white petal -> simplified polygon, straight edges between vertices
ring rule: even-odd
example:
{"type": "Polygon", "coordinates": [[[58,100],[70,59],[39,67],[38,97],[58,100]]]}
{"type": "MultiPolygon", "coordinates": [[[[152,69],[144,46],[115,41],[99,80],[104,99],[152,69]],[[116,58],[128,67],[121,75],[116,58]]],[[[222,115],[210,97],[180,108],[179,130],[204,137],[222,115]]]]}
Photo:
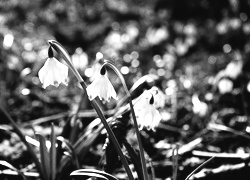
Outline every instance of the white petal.
{"type": "Polygon", "coordinates": [[[60,62],[54,58],[48,58],[43,66],[38,73],[39,78],[42,84],[43,84],[43,88],[45,88],[50,85],[54,85],[54,86],[58,87],[60,83],[67,85],[68,69],[68,67],[60,62]]]}
{"type": "Polygon", "coordinates": [[[162,118],[158,110],[154,109],[153,116],[152,126],[152,130],[155,131],[155,126],[156,128],[159,124],[162,118]]]}
{"type": "Polygon", "coordinates": [[[87,90],[87,92],[88,96],[91,101],[96,98],[98,94],[97,93],[97,92],[94,88],[94,82],[88,86],[86,90],[87,90]]]}
{"type": "Polygon", "coordinates": [[[146,127],[149,131],[151,128],[154,132],[155,131],[155,127],[158,126],[159,123],[161,119],[161,116],[158,110],[156,110],[154,106],[150,104],[147,96],[142,96],[136,104],[135,102],[134,109],[136,114],[137,120],[137,122],[139,126],[139,130],[140,130],[144,127],[146,127]]]}
{"type": "Polygon", "coordinates": [[[102,79],[100,75],[99,77],[94,80],[87,88],[87,92],[90,100],[92,100],[98,96],[99,96],[100,99],[103,97],[99,94],[101,94],[102,86],[102,79]]]}
{"type": "Polygon", "coordinates": [[[51,84],[52,83],[51,79],[47,76],[49,73],[49,69],[50,71],[47,60],[43,67],[42,67],[38,73],[39,78],[42,84],[43,84],[43,88],[45,88],[51,84]]]}
{"type": "Polygon", "coordinates": [[[96,97],[98,96],[100,100],[109,101],[110,101],[111,97],[114,97],[112,98],[117,99],[117,96],[115,91],[111,83],[108,78],[104,75],[99,75],[87,88],[87,92],[90,100],[92,100],[96,97]]]}
{"type": "Polygon", "coordinates": [[[153,116],[151,112],[147,112],[149,113],[145,113],[144,120],[144,127],[148,128],[146,129],[148,130],[152,129],[152,126],[153,116]]]}
{"type": "Polygon", "coordinates": [[[117,100],[117,96],[116,91],[115,91],[113,86],[109,80],[106,76],[104,76],[106,80],[108,90],[109,96],[110,97],[112,97],[117,100]]]}

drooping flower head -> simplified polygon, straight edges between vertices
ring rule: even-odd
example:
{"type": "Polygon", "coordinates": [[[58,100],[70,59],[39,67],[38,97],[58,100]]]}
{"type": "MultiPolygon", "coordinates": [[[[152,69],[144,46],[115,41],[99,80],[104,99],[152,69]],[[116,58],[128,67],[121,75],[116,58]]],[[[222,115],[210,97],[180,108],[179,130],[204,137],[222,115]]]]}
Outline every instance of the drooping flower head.
{"type": "Polygon", "coordinates": [[[68,69],[69,68],[65,65],[61,63],[55,58],[54,59],[52,47],[50,47],[48,51],[48,54],[49,56],[44,65],[39,71],[38,74],[40,80],[43,85],[43,88],[45,88],[49,86],[50,85],[54,85],[52,86],[58,87],[60,83],[67,85],[68,69]]]}
{"type": "Polygon", "coordinates": [[[151,95],[147,92],[145,93],[144,93],[140,96],[138,101],[134,104],[134,109],[137,121],[139,128],[139,130],[142,130],[144,127],[148,129],[148,130],[153,129],[151,130],[155,131],[155,129],[158,125],[162,118],[158,110],[155,108],[154,103],[154,97],[152,93],[151,95]]]}
{"type": "Polygon", "coordinates": [[[87,88],[87,93],[91,101],[98,96],[100,100],[108,101],[109,102],[111,98],[112,97],[117,100],[117,96],[116,91],[115,91],[113,86],[109,80],[107,76],[107,75],[105,67],[102,67],[99,74],[97,76],[94,80],[87,88]]]}
{"type": "Polygon", "coordinates": [[[163,108],[164,108],[166,99],[166,96],[165,95],[158,87],[154,86],[150,89],[143,92],[145,93],[152,94],[154,99],[154,105],[156,109],[163,108]]]}

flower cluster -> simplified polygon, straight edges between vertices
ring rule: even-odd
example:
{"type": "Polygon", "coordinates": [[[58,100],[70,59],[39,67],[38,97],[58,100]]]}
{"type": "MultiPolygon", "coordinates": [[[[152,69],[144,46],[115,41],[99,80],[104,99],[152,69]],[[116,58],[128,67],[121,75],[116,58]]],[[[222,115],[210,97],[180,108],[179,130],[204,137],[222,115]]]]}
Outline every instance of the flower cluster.
{"type": "MultiPolygon", "coordinates": [[[[149,90],[144,91],[141,96],[140,95],[134,104],[133,104],[136,117],[140,130],[146,127],[149,131],[150,129],[155,130],[161,120],[161,116],[157,108],[162,108],[165,104],[165,94],[156,87],[154,87],[149,90]]],[[[53,55],[52,47],[50,47],[48,52],[49,56],[43,67],[42,67],[38,73],[39,78],[42,84],[44,89],[50,85],[58,87],[60,83],[67,85],[68,70],[67,66],[59,62],[53,55]]],[[[111,98],[117,100],[117,95],[115,90],[107,76],[106,67],[102,66],[98,74],[93,81],[86,89],[88,96],[91,101],[97,97],[101,100],[110,102],[111,98]]]]}

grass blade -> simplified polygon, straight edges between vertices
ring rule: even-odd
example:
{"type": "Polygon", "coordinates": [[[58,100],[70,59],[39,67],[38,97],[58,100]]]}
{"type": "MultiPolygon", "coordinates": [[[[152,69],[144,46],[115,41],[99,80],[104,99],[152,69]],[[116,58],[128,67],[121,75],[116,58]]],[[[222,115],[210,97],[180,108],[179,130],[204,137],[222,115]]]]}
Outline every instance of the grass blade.
{"type": "Polygon", "coordinates": [[[102,176],[109,180],[118,180],[117,178],[103,171],[98,170],[94,169],[80,169],[75,171],[74,171],[70,174],[73,175],[79,175],[87,173],[90,174],[97,174],[102,176]]]}
{"type": "Polygon", "coordinates": [[[104,176],[94,173],[82,172],[73,172],[69,175],[74,176],[82,176],[93,177],[102,179],[106,180],[110,180],[104,176]]]}
{"type": "Polygon", "coordinates": [[[50,180],[54,180],[56,175],[56,138],[54,129],[54,125],[52,122],[51,127],[51,135],[50,139],[51,143],[50,152],[50,161],[51,159],[50,164],[51,169],[50,176],[50,180]]]}
{"type": "Polygon", "coordinates": [[[210,158],[203,163],[199,166],[187,176],[185,180],[189,180],[190,177],[199,170],[203,167],[208,163],[214,159],[216,157],[214,156],[210,158]]]}
{"type": "Polygon", "coordinates": [[[18,135],[22,142],[26,145],[27,149],[31,156],[34,162],[35,163],[38,170],[41,178],[42,180],[46,180],[45,175],[44,177],[43,169],[35,153],[30,144],[26,141],[25,137],[21,131],[18,126],[15,122],[5,110],[5,109],[0,106],[0,110],[2,113],[11,124],[12,124],[14,132],[18,135]]]}
{"type": "MultiPolygon", "coordinates": [[[[79,166],[79,163],[78,158],[75,152],[75,150],[67,139],[65,139],[61,136],[59,136],[58,138],[57,136],[57,141],[58,141],[65,144],[67,148],[70,151],[66,153],[70,153],[69,154],[68,158],[69,157],[71,156],[74,164],[78,170],[79,166]]],[[[60,170],[62,166],[63,168],[65,164],[66,165],[68,162],[68,161],[66,158],[65,160],[61,161],[59,168],[60,170]]]]}
{"type": "Polygon", "coordinates": [[[46,146],[46,139],[44,138],[45,137],[39,134],[36,134],[36,135],[38,138],[40,143],[40,147],[41,161],[42,166],[45,174],[45,178],[48,179],[49,179],[50,175],[50,158],[48,150],[46,146]]]}
{"type": "Polygon", "coordinates": [[[0,165],[4,166],[16,172],[21,176],[23,176],[21,177],[25,180],[27,180],[24,174],[9,163],[5,161],[1,160],[0,161],[0,165]]]}

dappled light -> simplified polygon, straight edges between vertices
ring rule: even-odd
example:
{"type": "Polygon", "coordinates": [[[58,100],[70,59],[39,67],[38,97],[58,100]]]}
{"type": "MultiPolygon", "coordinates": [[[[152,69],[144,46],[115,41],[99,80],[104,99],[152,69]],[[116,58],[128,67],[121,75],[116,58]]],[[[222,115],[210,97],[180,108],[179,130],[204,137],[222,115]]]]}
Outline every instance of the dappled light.
{"type": "Polygon", "coordinates": [[[140,180],[194,180],[249,179],[250,143],[250,20],[250,1],[228,0],[195,0],[183,1],[179,0],[135,1],[108,0],[104,1],[91,0],[77,1],[68,0],[60,1],[53,0],[49,1],[10,0],[0,2],[0,179],[53,180],[87,179],[140,180]]]}

